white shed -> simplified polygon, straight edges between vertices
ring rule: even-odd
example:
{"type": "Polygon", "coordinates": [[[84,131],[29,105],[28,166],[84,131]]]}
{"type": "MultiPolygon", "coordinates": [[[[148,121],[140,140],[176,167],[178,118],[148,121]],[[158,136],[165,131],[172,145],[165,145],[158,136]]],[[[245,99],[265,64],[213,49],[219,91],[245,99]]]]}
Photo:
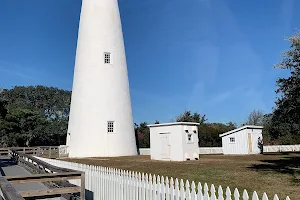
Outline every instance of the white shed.
{"type": "Polygon", "coordinates": [[[148,125],[150,128],[150,151],[151,159],[156,160],[176,161],[195,160],[199,160],[198,135],[198,128],[199,123],[183,122],[177,122],[173,123],[157,124],[148,125]]]}
{"type": "Polygon", "coordinates": [[[222,142],[223,154],[227,155],[230,154],[258,154],[262,153],[263,144],[262,141],[262,131],[263,127],[261,126],[246,125],[228,132],[218,135],[222,138],[222,142]]]}

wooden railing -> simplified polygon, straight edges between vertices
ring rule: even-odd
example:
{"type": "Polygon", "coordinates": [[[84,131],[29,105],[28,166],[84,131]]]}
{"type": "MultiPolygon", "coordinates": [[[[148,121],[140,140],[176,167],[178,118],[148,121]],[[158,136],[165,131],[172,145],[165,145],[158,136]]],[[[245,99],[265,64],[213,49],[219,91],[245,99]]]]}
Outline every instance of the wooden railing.
{"type": "Polygon", "coordinates": [[[57,146],[40,146],[38,147],[14,147],[0,148],[0,155],[4,155],[11,151],[23,152],[24,154],[35,155],[43,157],[51,158],[55,158],[59,157],[59,147],[57,146]]]}
{"type": "Polygon", "coordinates": [[[70,199],[71,195],[79,196],[78,194],[80,193],[80,199],[84,199],[85,193],[85,176],[84,172],[63,168],[57,167],[42,161],[29,154],[39,155],[43,155],[50,150],[51,154],[55,148],[51,147],[36,147],[32,148],[11,148],[1,149],[0,153],[5,153],[5,149],[9,153],[12,159],[18,164],[22,166],[34,175],[28,176],[11,176],[1,177],[0,182],[1,191],[3,196],[5,200],[19,200],[30,197],[33,198],[40,198],[38,199],[60,196],[70,199]],[[12,184],[29,183],[33,183],[38,182],[44,183],[50,189],[42,190],[36,190],[17,192],[12,186],[12,184]],[[73,179],[81,179],[81,186],[73,185],[67,181],[73,179]]]}

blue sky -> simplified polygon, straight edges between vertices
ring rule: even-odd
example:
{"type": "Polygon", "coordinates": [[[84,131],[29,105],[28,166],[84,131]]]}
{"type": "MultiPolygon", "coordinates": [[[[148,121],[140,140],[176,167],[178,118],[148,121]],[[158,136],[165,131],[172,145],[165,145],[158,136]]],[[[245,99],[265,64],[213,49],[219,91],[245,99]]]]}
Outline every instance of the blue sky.
{"type": "MultiPolygon", "coordinates": [[[[266,113],[270,112],[274,104],[276,87],[275,82],[278,77],[288,75],[285,71],[273,68],[274,64],[279,63],[281,53],[289,48],[289,43],[283,39],[292,35],[300,25],[300,1],[294,0],[163,0],[119,0],[127,57],[134,121],[138,123],[142,121],[153,123],[156,119],[162,122],[168,122],[186,109],[206,115],[210,122],[242,122],[253,109],[259,109],[266,113]]],[[[46,85],[71,90],[72,84],[81,0],[0,0],[0,87],[7,88],[17,85],[46,85]]]]}

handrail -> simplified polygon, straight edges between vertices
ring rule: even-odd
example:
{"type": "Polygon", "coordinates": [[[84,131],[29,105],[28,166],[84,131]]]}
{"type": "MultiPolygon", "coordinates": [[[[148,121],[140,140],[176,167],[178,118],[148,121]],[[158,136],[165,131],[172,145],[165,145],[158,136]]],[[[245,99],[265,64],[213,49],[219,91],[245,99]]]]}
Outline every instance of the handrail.
{"type": "MultiPolygon", "coordinates": [[[[17,162],[21,162],[24,164],[26,164],[28,162],[33,164],[34,165],[43,166],[44,169],[48,169],[50,173],[57,172],[78,172],[78,171],[70,169],[57,167],[47,163],[30,155],[22,153],[23,152],[12,151],[12,153],[11,154],[13,159],[17,162]]],[[[38,168],[40,168],[39,166],[38,168]]],[[[45,171],[46,173],[46,170],[45,171]]]]}
{"type": "Polygon", "coordinates": [[[25,150],[30,149],[37,149],[39,148],[46,149],[50,148],[57,149],[60,147],[58,146],[35,146],[31,147],[1,147],[0,150],[20,150],[27,149],[25,150]]]}
{"type": "MultiPolygon", "coordinates": [[[[0,186],[3,196],[5,200],[24,200],[23,196],[24,197],[45,197],[51,195],[56,195],[60,194],[64,196],[70,194],[80,192],[80,198],[84,200],[85,192],[85,172],[70,169],[57,167],[47,163],[31,155],[21,152],[24,150],[21,148],[10,148],[5,150],[7,150],[13,160],[17,163],[22,165],[26,168],[37,174],[30,176],[18,176],[0,177],[0,186]],[[51,187],[47,190],[32,191],[22,192],[18,192],[13,188],[11,184],[18,183],[28,183],[31,182],[43,182],[51,187]],[[71,180],[72,179],[81,179],[81,186],[79,187],[75,185],[68,182],[67,180],[71,180]],[[53,184],[51,185],[45,182],[50,182],[53,184]]],[[[0,196],[0,200],[2,200],[1,195],[0,196]]],[[[43,147],[39,148],[43,150],[43,147]]],[[[37,149],[36,147],[31,149],[37,149]]],[[[46,149],[50,147],[45,147],[46,149]]]]}
{"type": "Polygon", "coordinates": [[[9,151],[23,152],[25,154],[34,154],[38,156],[42,156],[40,155],[46,156],[49,158],[54,157],[52,156],[56,157],[56,156],[60,157],[59,146],[41,146],[39,147],[10,147],[0,148],[0,153],[1,155],[5,154],[9,151]]]}

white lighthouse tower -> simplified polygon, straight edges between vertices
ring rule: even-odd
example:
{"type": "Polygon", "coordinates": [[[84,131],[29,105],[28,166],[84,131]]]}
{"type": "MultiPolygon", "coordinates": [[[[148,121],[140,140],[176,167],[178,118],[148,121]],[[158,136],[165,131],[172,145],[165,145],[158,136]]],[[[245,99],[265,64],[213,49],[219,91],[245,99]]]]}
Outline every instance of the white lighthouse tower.
{"type": "Polygon", "coordinates": [[[118,4],[118,0],[82,0],[82,7],[79,28],[77,49],[76,56],[69,123],[67,141],[67,146],[69,146],[69,157],[85,157],[108,156],[106,157],[136,155],[137,151],[135,137],[128,77],[125,52],[122,29],[118,4]]]}

